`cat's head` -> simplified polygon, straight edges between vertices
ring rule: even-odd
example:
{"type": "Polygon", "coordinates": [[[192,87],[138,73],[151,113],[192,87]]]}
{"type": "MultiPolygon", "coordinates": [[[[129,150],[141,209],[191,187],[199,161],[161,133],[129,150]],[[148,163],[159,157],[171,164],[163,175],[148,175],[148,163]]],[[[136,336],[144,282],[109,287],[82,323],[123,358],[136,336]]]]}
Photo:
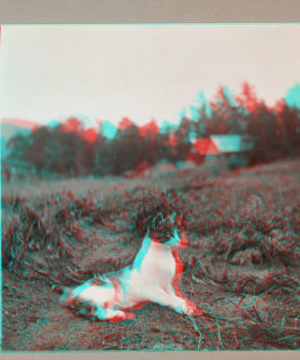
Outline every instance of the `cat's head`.
{"type": "Polygon", "coordinates": [[[176,217],[176,213],[174,211],[173,214],[164,218],[162,214],[158,213],[153,219],[150,224],[148,228],[148,235],[153,241],[172,247],[185,246],[190,245],[184,235],[179,229],[181,227],[181,223],[183,219],[183,215],[176,217]]]}

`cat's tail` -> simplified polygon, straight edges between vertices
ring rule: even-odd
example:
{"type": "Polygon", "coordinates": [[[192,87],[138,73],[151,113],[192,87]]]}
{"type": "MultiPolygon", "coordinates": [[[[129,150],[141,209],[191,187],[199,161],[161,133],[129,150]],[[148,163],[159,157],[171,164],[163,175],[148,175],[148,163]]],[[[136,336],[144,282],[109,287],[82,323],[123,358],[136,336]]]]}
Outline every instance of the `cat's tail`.
{"type": "Polygon", "coordinates": [[[72,291],[72,289],[68,287],[60,285],[52,285],[52,290],[60,294],[61,296],[60,301],[66,305],[68,305],[71,299],[72,291]]]}

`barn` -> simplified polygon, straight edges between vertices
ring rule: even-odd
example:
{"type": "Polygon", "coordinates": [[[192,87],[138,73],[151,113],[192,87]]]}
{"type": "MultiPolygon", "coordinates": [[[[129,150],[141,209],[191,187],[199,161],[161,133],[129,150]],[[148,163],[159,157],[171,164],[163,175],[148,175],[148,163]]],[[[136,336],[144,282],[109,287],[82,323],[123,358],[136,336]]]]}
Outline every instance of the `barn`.
{"type": "Polygon", "coordinates": [[[193,156],[196,160],[198,153],[198,157],[203,156],[204,158],[203,163],[212,167],[225,167],[232,169],[243,166],[247,166],[247,160],[246,153],[253,148],[253,142],[250,137],[234,134],[232,135],[213,135],[208,138],[195,138],[191,139],[192,147],[189,156],[192,160],[193,156]]]}

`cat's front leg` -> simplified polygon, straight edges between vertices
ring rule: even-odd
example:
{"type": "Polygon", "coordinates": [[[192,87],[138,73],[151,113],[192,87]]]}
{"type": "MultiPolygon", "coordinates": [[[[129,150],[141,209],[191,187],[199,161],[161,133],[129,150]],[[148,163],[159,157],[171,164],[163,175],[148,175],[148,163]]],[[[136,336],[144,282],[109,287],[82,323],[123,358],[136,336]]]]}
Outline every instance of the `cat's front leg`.
{"type": "Polygon", "coordinates": [[[164,290],[159,288],[160,289],[157,289],[153,290],[149,296],[149,300],[150,300],[163,306],[167,306],[173,309],[177,312],[181,314],[191,315],[192,316],[198,315],[201,313],[200,312],[196,305],[191,301],[187,299],[181,298],[175,295],[166,293],[164,290]]]}

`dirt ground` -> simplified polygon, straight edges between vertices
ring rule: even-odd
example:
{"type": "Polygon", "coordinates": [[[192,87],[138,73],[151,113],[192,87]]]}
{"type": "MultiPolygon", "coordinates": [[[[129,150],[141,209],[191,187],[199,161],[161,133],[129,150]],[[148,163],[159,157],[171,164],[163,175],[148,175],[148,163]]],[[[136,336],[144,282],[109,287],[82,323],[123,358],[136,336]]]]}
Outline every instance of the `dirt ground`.
{"type": "MultiPolygon", "coordinates": [[[[50,278],[55,280],[54,273],[44,277],[35,272],[34,267],[24,270],[19,261],[15,267],[4,266],[2,270],[2,351],[134,350],[164,351],[177,350],[287,350],[300,348],[300,335],[299,318],[300,298],[299,285],[300,277],[299,254],[300,218],[299,211],[300,187],[299,160],[278,163],[214,176],[209,173],[203,174],[198,170],[179,172],[177,176],[160,176],[154,180],[157,188],[172,187],[180,198],[179,208],[187,210],[186,235],[190,243],[189,248],[179,251],[185,270],[181,285],[184,295],[196,303],[203,312],[202,316],[191,317],[178,314],[172,310],[152,303],[135,312],[136,320],[117,323],[101,322],[81,315],[60,305],[58,294],[52,291],[50,278]],[[249,235],[245,229],[249,224],[256,229],[249,235]],[[259,244],[265,242],[268,250],[264,252],[259,244]],[[276,239],[269,243],[266,237],[276,239]],[[193,269],[193,259],[198,261],[193,269]]],[[[152,187],[150,179],[133,182],[120,179],[114,183],[94,182],[63,183],[19,188],[12,186],[2,189],[2,241],[11,242],[8,232],[14,223],[21,230],[21,212],[13,209],[17,195],[23,199],[25,204],[30,204],[39,199],[40,203],[54,194],[70,191],[75,200],[92,192],[89,196],[101,202],[108,193],[116,195],[117,209],[100,225],[88,225],[84,219],[76,221],[87,244],[76,260],[79,267],[88,267],[100,272],[104,269],[103,264],[107,259],[114,260],[119,268],[131,262],[138,250],[141,239],[136,242],[130,241],[133,233],[132,226],[136,217],[136,203],[132,190],[137,186],[152,187]],[[125,211],[121,211],[122,202],[126,202],[125,211]],[[132,197],[133,205],[127,204],[132,197]]],[[[28,253],[27,263],[43,255],[37,250],[28,253]]],[[[142,196],[146,199],[148,195],[145,191],[142,196]]]]}

